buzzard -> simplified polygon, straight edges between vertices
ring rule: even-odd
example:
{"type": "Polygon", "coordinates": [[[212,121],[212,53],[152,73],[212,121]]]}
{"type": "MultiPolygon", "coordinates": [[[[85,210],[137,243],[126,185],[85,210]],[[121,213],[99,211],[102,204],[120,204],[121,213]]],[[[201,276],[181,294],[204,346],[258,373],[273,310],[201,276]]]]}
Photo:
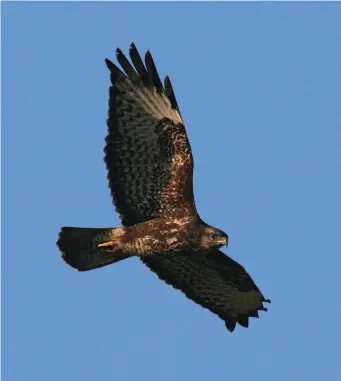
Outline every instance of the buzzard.
{"type": "Polygon", "coordinates": [[[88,228],[62,227],[57,244],[66,263],[81,272],[102,267],[135,255],[163,281],[181,291],[190,299],[220,317],[231,332],[235,329],[237,323],[248,328],[249,317],[258,317],[258,310],[266,311],[263,303],[268,302],[243,267],[219,250],[229,242],[226,233],[205,223],[200,217],[196,208],[193,191],[193,161],[192,152],[170,79],[167,75],[162,85],[150,51],[146,51],[144,64],[135,46],[131,44],[129,52],[132,64],[120,49],[116,50],[117,59],[123,71],[109,60],[104,60],[110,72],[109,109],[107,122],[108,132],[104,151],[110,189],[114,204],[124,227],[112,228],[88,228]]]}

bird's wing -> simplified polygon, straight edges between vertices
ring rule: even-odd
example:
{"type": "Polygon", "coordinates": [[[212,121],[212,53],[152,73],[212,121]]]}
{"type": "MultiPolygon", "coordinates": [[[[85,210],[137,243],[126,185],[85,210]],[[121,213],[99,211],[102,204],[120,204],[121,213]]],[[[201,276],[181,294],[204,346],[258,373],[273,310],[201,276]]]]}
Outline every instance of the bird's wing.
{"type": "Polygon", "coordinates": [[[151,53],[147,51],[144,64],[134,44],[132,44],[129,52],[133,66],[118,48],[117,59],[125,73],[107,59],[106,63],[111,73],[111,81],[108,118],[107,122],[108,134],[106,138],[105,159],[108,175],[109,184],[116,209],[121,217],[123,225],[131,225],[164,215],[170,215],[180,211],[187,215],[196,214],[193,192],[192,176],[193,172],[193,162],[191,149],[169,77],[166,76],[163,87],[158,74],[151,53]]]}
{"type": "Polygon", "coordinates": [[[197,253],[187,253],[147,256],[141,259],[146,266],[151,270],[157,274],[159,278],[175,288],[180,290],[190,299],[217,315],[223,320],[229,331],[234,331],[237,322],[244,327],[248,327],[249,321],[249,317],[258,317],[258,311],[267,309],[263,306],[263,302],[270,302],[270,300],[265,299],[249,275],[243,267],[219,250],[215,250],[205,254],[197,253]]]}

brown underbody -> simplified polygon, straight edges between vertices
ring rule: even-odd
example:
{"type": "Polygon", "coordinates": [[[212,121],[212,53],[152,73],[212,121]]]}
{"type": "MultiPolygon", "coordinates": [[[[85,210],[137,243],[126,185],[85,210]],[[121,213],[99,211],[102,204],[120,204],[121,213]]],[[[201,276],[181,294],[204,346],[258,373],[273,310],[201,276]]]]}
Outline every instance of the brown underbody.
{"type": "Polygon", "coordinates": [[[202,250],[202,232],[207,226],[197,218],[181,217],[183,218],[158,218],[142,223],[135,225],[113,229],[113,233],[114,239],[105,241],[98,244],[98,248],[107,252],[118,252],[133,256],[144,256],[150,254],[176,252],[189,248],[193,249],[202,250]]]}

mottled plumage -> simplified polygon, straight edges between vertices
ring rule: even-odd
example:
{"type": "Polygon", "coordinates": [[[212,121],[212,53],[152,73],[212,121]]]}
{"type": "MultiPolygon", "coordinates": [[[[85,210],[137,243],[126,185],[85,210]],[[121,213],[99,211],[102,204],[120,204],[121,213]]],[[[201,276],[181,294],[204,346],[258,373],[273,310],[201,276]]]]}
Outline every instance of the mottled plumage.
{"type": "Polygon", "coordinates": [[[151,53],[147,51],[144,64],[134,44],[130,48],[131,63],[118,48],[117,59],[124,73],[111,61],[105,60],[111,75],[111,86],[109,92],[108,134],[106,138],[105,159],[113,202],[121,218],[123,227],[102,229],[76,228],[66,227],[61,230],[57,244],[65,261],[74,268],[84,271],[104,266],[135,255],[162,280],[183,292],[186,296],[223,319],[227,328],[232,332],[237,323],[247,328],[249,317],[258,317],[258,310],[266,310],[262,303],[267,301],[243,267],[219,250],[223,245],[227,245],[228,238],[225,233],[204,223],[197,213],[193,192],[193,159],[191,149],[170,79],[166,77],[163,85],[159,77],[151,53]]]}

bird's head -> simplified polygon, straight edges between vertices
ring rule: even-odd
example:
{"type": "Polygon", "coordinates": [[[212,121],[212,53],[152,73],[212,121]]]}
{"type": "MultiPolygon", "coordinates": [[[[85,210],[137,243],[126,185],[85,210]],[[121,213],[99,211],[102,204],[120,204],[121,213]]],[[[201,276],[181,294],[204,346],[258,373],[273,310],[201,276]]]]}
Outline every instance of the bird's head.
{"type": "Polygon", "coordinates": [[[206,227],[203,229],[203,233],[201,237],[201,244],[204,249],[217,248],[219,248],[223,246],[228,245],[228,235],[222,231],[213,227],[206,227]]]}

